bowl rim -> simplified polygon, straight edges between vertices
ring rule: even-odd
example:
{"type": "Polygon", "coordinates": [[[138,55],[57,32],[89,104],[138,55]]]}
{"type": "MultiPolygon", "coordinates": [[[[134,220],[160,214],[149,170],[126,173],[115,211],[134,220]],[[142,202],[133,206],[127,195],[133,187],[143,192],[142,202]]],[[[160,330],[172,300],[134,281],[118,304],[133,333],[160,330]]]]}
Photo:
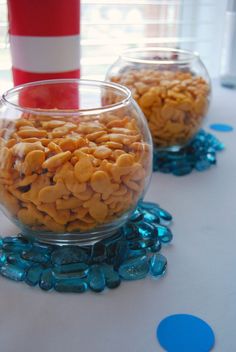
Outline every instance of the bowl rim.
{"type": "Polygon", "coordinates": [[[167,47],[140,47],[136,48],[133,48],[125,50],[120,56],[120,58],[126,61],[133,63],[140,63],[145,64],[160,65],[187,64],[191,62],[195,59],[199,59],[200,57],[198,52],[194,51],[167,47]],[[142,53],[144,52],[155,52],[157,53],[162,52],[166,52],[170,53],[171,52],[175,54],[183,54],[187,56],[185,57],[187,58],[178,60],[172,59],[168,60],[156,59],[142,59],[128,56],[130,55],[128,54],[137,53],[142,53]]]}
{"type": "Polygon", "coordinates": [[[89,115],[93,115],[111,111],[116,110],[123,107],[133,100],[131,92],[128,88],[119,84],[111,82],[98,80],[84,79],[52,79],[48,80],[41,80],[19,85],[5,91],[2,95],[1,100],[3,104],[9,106],[13,109],[20,110],[20,111],[39,115],[64,116],[71,116],[78,115],[82,116],[89,115]],[[126,96],[117,103],[105,105],[104,107],[99,107],[84,109],[42,109],[22,107],[8,100],[14,94],[16,94],[26,88],[43,85],[48,85],[59,84],[62,83],[75,83],[90,87],[99,87],[110,88],[122,92],[126,96]]]}

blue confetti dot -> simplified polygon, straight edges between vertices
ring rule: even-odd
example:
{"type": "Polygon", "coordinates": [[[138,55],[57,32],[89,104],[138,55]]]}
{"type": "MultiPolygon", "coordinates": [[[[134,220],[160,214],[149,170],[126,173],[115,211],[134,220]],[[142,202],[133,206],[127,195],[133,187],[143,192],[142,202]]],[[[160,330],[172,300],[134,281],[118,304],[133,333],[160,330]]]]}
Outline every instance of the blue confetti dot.
{"type": "Polygon", "coordinates": [[[222,124],[218,123],[216,124],[212,124],[211,123],[210,128],[216,131],[225,132],[229,132],[233,131],[233,127],[232,126],[227,124],[222,124]]]}
{"type": "Polygon", "coordinates": [[[157,338],[159,342],[164,349],[169,352],[208,352],[212,349],[214,345],[215,339],[213,331],[209,325],[201,319],[195,316],[186,314],[175,314],[177,315],[172,315],[162,320],[159,325],[157,329],[157,338]]]}

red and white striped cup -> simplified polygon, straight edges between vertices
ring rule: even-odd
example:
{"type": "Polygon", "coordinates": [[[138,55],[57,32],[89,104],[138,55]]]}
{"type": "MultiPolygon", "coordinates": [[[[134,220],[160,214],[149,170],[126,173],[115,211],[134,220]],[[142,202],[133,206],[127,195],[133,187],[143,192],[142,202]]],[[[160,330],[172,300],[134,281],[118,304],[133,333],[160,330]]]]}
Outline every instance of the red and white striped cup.
{"type": "Polygon", "coordinates": [[[12,68],[14,85],[17,85],[33,81],[62,78],[79,78],[80,72],[80,0],[8,0],[9,28],[11,54],[12,58],[12,68]]]}

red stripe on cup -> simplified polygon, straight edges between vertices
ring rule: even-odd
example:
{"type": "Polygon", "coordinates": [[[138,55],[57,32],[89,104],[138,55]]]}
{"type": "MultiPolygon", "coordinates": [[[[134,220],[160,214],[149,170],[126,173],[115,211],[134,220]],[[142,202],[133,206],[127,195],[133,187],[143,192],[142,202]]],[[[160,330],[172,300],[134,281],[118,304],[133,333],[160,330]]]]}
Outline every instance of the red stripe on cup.
{"type": "Polygon", "coordinates": [[[62,36],[78,34],[80,33],[80,0],[8,0],[9,33],[13,35],[36,36],[62,36]]]}
{"type": "Polygon", "coordinates": [[[69,78],[79,78],[80,76],[80,69],[76,70],[64,72],[52,73],[36,73],[24,71],[13,67],[12,69],[14,85],[20,85],[25,83],[37,81],[42,80],[56,79],[69,78]]]}

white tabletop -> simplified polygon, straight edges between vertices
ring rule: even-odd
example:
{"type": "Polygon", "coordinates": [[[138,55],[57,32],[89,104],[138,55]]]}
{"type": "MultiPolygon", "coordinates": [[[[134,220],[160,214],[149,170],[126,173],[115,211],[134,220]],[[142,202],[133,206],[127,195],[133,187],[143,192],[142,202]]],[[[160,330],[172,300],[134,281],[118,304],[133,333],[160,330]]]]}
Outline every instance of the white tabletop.
{"type": "MultiPolygon", "coordinates": [[[[172,228],[174,235],[173,243],[163,250],[168,259],[168,272],[164,278],[157,281],[149,278],[133,282],[123,282],[118,289],[108,290],[101,294],[88,293],[82,294],[61,294],[54,292],[45,293],[38,288],[31,288],[24,284],[14,282],[0,277],[0,350],[4,352],[68,352],[72,351],[89,352],[152,352],[163,351],[156,339],[156,328],[161,319],[171,314],[186,313],[197,315],[207,321],[213,328],[216,338],[215,351],[232,352],[236,350],[235,328],[236,318],[236,208],[235,204],[236,194],[236,164],[235,160],[236,142],[236,92],[221,88],[215,83],[213,89],[213,100],[207,123],[218,122],[231,124],[235,130],[230,133],[214,133],[226,144],[226,150],[218,154],[218,166],[201,173],[195,172],[183,177],[154,173],[146,199],[160,204],[174,215],[174,222],[172,228]]],[[[0,218],[2,235],[14,234],[17,230],[2,214],[0,218]]]]}

